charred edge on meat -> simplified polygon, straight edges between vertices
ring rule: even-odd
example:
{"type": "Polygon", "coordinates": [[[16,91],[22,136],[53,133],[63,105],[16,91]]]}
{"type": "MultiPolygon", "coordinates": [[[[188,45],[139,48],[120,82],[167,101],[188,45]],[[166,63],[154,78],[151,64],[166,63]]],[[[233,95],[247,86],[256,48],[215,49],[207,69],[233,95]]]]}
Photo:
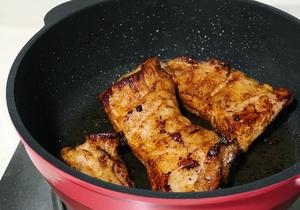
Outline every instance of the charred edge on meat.
{"type": "Polygon", "coordinates": [[[92,140],[97,140],[99,138],[104,137],[110,139],[114,139],[118,138],[118,134],[114,133],[100,133],[96,134],[92,134],[87,137],[92,140]]]}
{"type": "Polygon", "coordinates": [[[280,88],[275,90],[274,91],[275,95],[276,93],[277,100],[282,101],[286,100],[286,102],[287,100],[286,105],[288,105],[292,102],[294,98],[294,94],[292,93],[288,90],[284,88],[280,88]]]}
{"type": "Polygon", "coordinates": [[[156,56],[155,58],[149,59],[141,65],[141,69],[133,74],[129,76],[122,79],[115,84],[113,86],[99,94],[98,99],[102,103],[104,107],[107,107],[109,103],[109,100],[111,96],[113,93],[113,89],[117,88],[118,89],[122,89],[125,85],[129,85],[131,87],[135,85],[137,83],[144,78],[144,74],[146,70],[150,67],[148,65],[147,67],[147,62],[151,62],[153,59],[155,62],[155,67],[153,68],[161,69],[160,65],[159,60],[156,56]]]}
{"type": "Polygon", "coordinates": [[[104,91],[98,95],[98,100],[102,103],[103,107],[107,107],[109,103],[109,99],[112,94],[113,94],[112,87],[110,87],[110,88],[105,91],[104,91]]]}
{"type": "Polygon", "coordinates": [[[230,64],[216,59],[208,59],[206,60],[210,63],[209,64],[216,66],[214,67],[219,70],[219,69],[226,70],[227,70],[227,76],[226,74],[227,78],[230,74],[231,72],[230,64]]]}
{"type": "Polygon", "coordinates": [[[170,192],[171,190],[170,185],[168,183],[169,176],[171,172],[166,173],[165,175],[165,173],[162,175],[163,189],[160,189],[165,192],[170,192]]]}

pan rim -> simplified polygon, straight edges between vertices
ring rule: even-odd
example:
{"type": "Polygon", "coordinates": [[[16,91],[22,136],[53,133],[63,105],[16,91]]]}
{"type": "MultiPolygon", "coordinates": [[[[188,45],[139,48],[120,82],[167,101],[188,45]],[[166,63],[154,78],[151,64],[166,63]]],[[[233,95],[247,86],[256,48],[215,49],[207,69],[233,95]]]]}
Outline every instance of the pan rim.
{"type": "MultiPolygon", "coordinates": [[[[91,177],[73,169],[62,162],[43,148],[34,138],[27,129],[23,123],[15,103],[14,86],[17,72],[26,54],[36,42],[40,38],[49,30],[57,24],[70,17],[79,13],[79,12],[95,5],[95,4],[82,8],[73,13],[68,15],[54,24],[48,26],[46,25],[31,38],[22,49],[17,56],[10,70],[9,75],[7,80],[6,93],[7,106],[11,120],[17,131],[24,141],[42,158],[51,164],[55,167],[68,174],[95,186],[118,192],[124,193],[132,195],[156,198],[175,199],[188,199],[211,198],[226,196],[253,191],[275,184],[288,179],[298,174],[300,170],[300,163],[298,162],[286,169],[274,175],[256,181],[241,185],[209,192],[174,193],[154,192],[149,190],[134,188],[128,188],[110,183],[91,177]]],[[[234,1],[246,2],[250,4],[254,4],[262,8],[270,10],[270,11],[279,15],[288,20],[296,23],[300,25],[300,20],[280,10],[265,4],[259,2],[246,0],[236,0],[234,1]]],[[[104,4],[110,1],[105,1],[103,2],[99,2],[96,4],[104,4]]]]}

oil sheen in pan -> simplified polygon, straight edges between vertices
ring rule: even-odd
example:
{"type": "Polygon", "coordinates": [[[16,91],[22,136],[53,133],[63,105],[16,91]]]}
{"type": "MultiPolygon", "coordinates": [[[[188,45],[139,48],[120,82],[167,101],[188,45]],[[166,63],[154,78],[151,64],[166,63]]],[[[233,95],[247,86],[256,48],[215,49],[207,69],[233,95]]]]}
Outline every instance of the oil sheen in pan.
{"type": "MultiPolygon", "coordinates": [[[[246,154],[240,154],[233,164],[231,170],[229,185],[223,187],[237,186],[261,179],[277,173],[284,169],[290,167],[295,161],[296,155],[290,153],[295,147],[295,141],[293,141],[294,136],[289,130],[287,124],[287,119],[291,112],[295,109],[296,104],[295,102],[284,109],[268,127],[266,131],[257,139],[246,154]]],[[[84,141],[84,136],[88,134],[102,132],[114,132],[113,128],[106,115],[102,110],[100,105],[96,99],[96,92],[87,97],[84,103],[78,103],[77,106],[73,103],[69,103],[69,109],[75,110],[69,119],[63,119],[69,122],[65,124],[63,134],[60,138],[60,149],[64,146],[72,146],[80,144],[84,141]]],[[[128,167],[130,175],[138,188],[150,189],[145,168],[130,151],[127,145],[120,148],[120,151],[128,167]]],[[[182,108],[182,113],[194,123],[207,128],[211,129],[207,122],[193,115],[182,108]]]]}

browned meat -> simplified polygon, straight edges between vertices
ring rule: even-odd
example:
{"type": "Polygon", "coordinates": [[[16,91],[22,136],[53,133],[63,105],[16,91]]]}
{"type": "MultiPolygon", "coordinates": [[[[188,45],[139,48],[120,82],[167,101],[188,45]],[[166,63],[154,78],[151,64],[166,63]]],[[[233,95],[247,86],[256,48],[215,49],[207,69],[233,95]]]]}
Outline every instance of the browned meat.
{"type": "Polygon", "coordinates": [[[126,168],[125,164],[120,156],[117,151],[119,143],[118,139],[114,134],[106,133],[100,133],[102,134],[91,135],[86,137],[86,141],[85,143],[74,148],[68,147],[63,148],[60,153],[61,157],[67,164],[76,169],[90,176],[112,183],[129,187],[133,187],[133,182],[131,181],[126,168]]]}
{"type": "Polygon", "coordinates": [[[128,140],[128,144],[133,152],[146,167],[152,190],[158,191],[188,192],[213,190],[217,188],[222,177],[222,168],[228,165],[235,153],[228,154],[229,150],[219,144],[219,138],[216,133],[192,124],[188,119],[182,116],[177,103],[174,84],[168,74],[163,71],[157,58],[152,58],[145,62],[133,72],[124,76],[114,85],[106,91],[101,94],[99,98],[115,129],[119,132],[123,132],[128,140]],[[226,153],[223,157],[221,154],[226,153]]]}
{"type": "Polygon", "coordinates": [[[269,84],[260,84],[240,71],[231,69],[222,62],[215,60],[211,60],[204,62],[198,62],[190,58],[182,57],[167,62],[166,70],[171,76],[178,88],[180,98],[182,99],[184,105],[188,110],[197,115],[206,119],[230,141],[235,140],[239,143],[241,150],[246,151],[255,139],[264,131],[267,126],[277,115],[283,108],[293,100],[292,94],[285,88],[273,89],[269,84]]]}

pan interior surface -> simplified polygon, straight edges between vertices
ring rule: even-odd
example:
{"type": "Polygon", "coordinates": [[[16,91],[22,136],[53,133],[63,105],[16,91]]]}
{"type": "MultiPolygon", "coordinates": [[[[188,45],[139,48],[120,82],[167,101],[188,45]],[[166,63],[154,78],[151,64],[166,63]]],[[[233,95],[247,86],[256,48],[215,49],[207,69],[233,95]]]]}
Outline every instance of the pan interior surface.
{"type": "MultiPolygon", "coordinates": [[[[46,31],[31,47],[23,59],[15,79],[15,98],[17,110],[26,128],[44,149],[56,156],[63,146],[73,146],[83,143],[85,135],[102,132],[112,132],[113,128],[97,99],[98,94],[113,84],[117,78],[149,57],[158,56],[163,59],[186,55],[201,60],[208,58],[216,58],[230,63],[232,67],[240,69],[257,80],[269,83],[276,87],[286,87],[295,94],[295,101],[285,109],[258,139],[247,154],[241,154],[232,167],[230,186],[246,184],[275,174],[299,162],[300,120],[300,110],[298,102],[300,95],[300,35],[300,25],[298,21],[284,14],[278,14],[271,9],[253,2],[241,1],[190,1],[180,1],[162,0],[158,1],[108,1],[81,11],[65,19],[46,31]]],[[[132,155],[128,148],[122,147],[121,151],[131,174],[138,188],[149,189],[145,170],[141,163],[132,155]]],[[[182,110],[184,114],[195,123],[208,128],[207,123],[182,110]]]]}

